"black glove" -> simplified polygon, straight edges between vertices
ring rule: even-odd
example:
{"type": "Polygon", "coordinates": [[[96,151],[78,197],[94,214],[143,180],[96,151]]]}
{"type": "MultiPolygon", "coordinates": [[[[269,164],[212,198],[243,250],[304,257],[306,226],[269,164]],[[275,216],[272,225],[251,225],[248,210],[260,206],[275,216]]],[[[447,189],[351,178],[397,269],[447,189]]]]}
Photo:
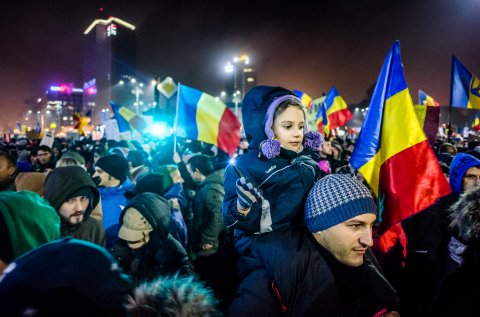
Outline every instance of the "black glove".
{"type": "Polygon", "coordinates": [[[249,178],[241,177],[236,181],[236,189],[238,197],[237,201],[242,208],[243,209],[248,209],[255,203],[261,203],[263,198],[261,190],[257,187],[256,182],[249,178]]]}

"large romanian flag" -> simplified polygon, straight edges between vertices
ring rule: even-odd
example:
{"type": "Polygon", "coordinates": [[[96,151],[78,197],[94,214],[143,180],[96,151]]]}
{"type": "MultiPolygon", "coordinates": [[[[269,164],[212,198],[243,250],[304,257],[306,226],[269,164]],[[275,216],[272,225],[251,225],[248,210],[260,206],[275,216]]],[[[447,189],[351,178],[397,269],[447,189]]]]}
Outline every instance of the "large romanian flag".
{"type": "Polygon", "coordinates": [[[383,204],[383,211],[380,215],[380,233],[384,232],[393,225],[433,204],[438,198],[449,193],[450,188],[441,170],[435,155],[427,141],[426,137],[419,124],[414,109],[412,99],[409,93],[402,68],[399,41],[392,46],[384,63],[371,100],[360,134],[350,161],[351,165],[359,171],[371,187],[374,193],[383,204]]]}
{"type": "Polygon", "coordinates": [[[241,124],[233,112],[221,101],[217,98],[190,87],[178,84],[178,111],[176,129],[177,136],[186,138],[198,140],[215,145],[222,150],[230,155],[234,154],[240,142],[240,134],[241,124]]]}
{"type": "MultiPolygon", "coordinates": [[[[331,129],[335,129],[343,126],[352,118],[352,114],[343,98],[339,94],[336,88],[332,87],[326,97],[324,102],[329,125],[331,129]]],[[[319,112],[324,110],[320,107],[317,117],[317,126],[319,127],[319,131],[323,131],[320,129],[320,125],[325,125],[322,121],[323,114],[319,112]]]]}
{"type": "Polygon", "coordinates": [[[452,69],[451,92],[451,107],[460,107],[467,108],[480,109],[480,80],[469,71],[465,67],[454,55],[452,58],[452,69]]]}

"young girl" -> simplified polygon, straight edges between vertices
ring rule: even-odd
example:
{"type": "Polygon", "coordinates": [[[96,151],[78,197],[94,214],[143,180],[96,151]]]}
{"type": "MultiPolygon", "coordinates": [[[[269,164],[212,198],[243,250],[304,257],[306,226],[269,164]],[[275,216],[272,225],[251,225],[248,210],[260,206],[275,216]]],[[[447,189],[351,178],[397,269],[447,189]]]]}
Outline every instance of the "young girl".
{"type": "Polygon", "coordinates": [[[305,115],[301,101],[290,91],[280,87],[259,86],[251,89],[244,98],[242,106],[243,123],[249,146],[249,152],[236,158],[234,165],[227,167],[224,180],[225,195],[222,207],[223,218],[226,225],[234,228],[235,244],[240,255],[248,255],[255,238],[262,234],[283,228],[303,225],[303,209],[307,194],[321,173],[317,163],[309,156],[314,151],[318,151],[323,141],[322,136],[318,133],[308,131],[305,115]]]}

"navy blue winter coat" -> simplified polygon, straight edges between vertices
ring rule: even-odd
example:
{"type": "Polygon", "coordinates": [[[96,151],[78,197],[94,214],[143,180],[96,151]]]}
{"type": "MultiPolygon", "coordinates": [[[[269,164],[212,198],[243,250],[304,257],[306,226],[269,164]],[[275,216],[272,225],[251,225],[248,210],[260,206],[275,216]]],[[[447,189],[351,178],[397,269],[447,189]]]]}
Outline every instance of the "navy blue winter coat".
{"type": "Polygon", "coordinates": [[[303,210],[307,194],[320,174],[319,166],[305,152],[297,153],[282,148],[280,155],[268,160],[259,151],[260,143],[267,139],[264,129],[264,122],[268,107],[275,98],[292,93],[284,88],[261,86],[252,89],[244,98],[242,109],[244,127],[249,145],[249,152],[236,158],[235,164],[243,176],[253,178],[263,193],[264,200],[263,207],[259,204],[254,204],[246,217],[237,212],[237,204],[236,181],[240,177],[232,166],[226,167],[224,181],[225,195],[222,207],[222,212],[225,225],[233,226],[237,249],[242,253],[249,245],[254,234],[269,232],[280,228],[301,225],[303,221],[303,210]]]}

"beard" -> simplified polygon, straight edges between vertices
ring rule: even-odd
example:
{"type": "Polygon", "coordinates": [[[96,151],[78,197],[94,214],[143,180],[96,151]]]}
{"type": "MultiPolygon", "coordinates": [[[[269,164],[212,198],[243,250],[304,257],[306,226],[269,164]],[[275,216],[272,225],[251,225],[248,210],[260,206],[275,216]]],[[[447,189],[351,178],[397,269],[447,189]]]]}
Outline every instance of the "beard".
{"type": "Polygon", "coordinates": [[[75,212],[75,213],[69,216],[69,222],[72,224],[77,224],[82,222],[84,218],[84,212],[75,212]]]}

